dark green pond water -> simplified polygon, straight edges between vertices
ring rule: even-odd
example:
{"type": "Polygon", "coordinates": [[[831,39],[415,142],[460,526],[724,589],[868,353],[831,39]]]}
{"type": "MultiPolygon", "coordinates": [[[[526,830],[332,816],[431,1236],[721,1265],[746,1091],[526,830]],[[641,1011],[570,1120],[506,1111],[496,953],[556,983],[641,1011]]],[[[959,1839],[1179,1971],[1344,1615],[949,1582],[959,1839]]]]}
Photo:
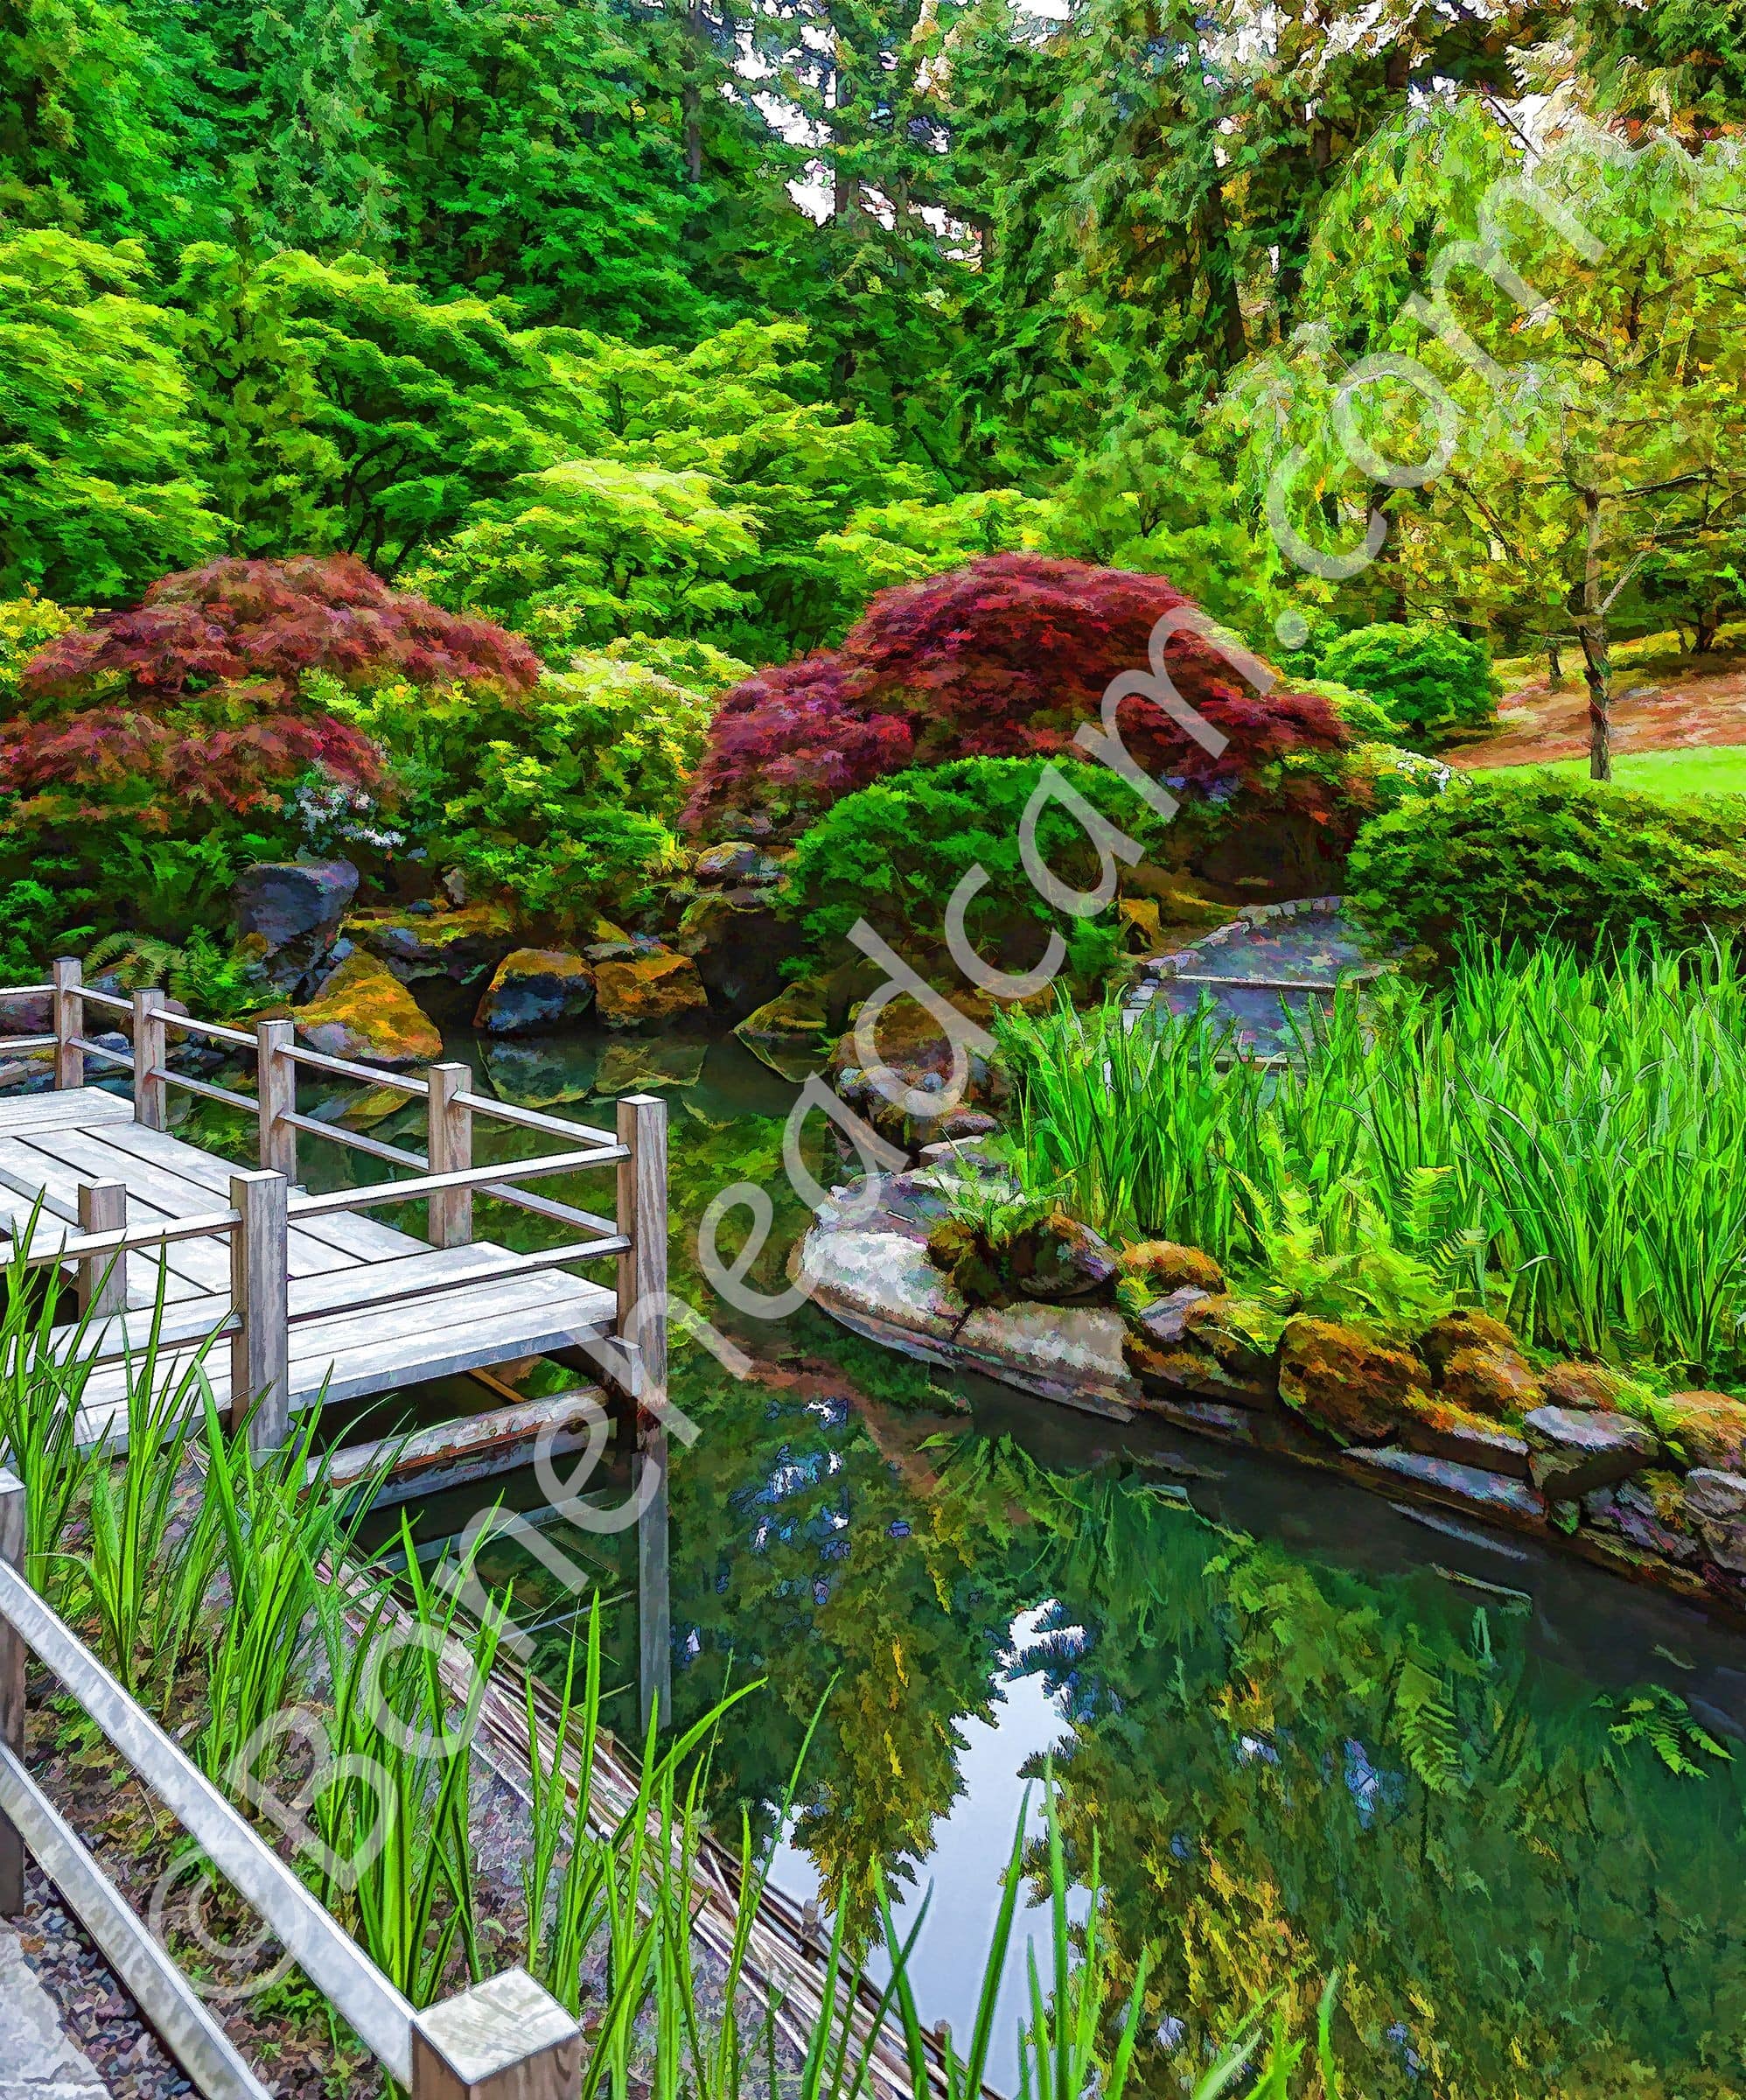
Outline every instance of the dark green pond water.
{"type": "MultiPolygon", "coordinates": [[[[1213,2037],[1274,1988],[1307,2009],[1337,1964],[1348,2095],[1569,2096],[1697,2100],[1746,2092],[1746,1638],[1683,1606],[1518,1541],[1410,1515],[1352,1487],[1170,1432],[1115,1427],[985,1385],[946,1394],[919,1368],[852,1340],[808,1307],[781,1326],[742,1326],[763,1368],[736,1382],[695,1348],[676,1354],[674,1395],[702,1431],[672,1476],[675,1708],[685,1721],[751,1676],[767,1684],[729,1718],[714,1754],[712,1805],[724,1833],[748,1808],[790,1890],[863,1904],[876,1862],[916,1900],[934,1886],[915,1971],[924,2017],[967,2030],[1002,1867],[1027,1787],[1051,1770],[1071,1863],[1082,1884],[1097,1861],[1122,1977],[1151,1944],[1144,2082],[1158,2095],[1184,2090],[1213,2037]],[[772,1829],[774,1806],[820,1702],[824,1709],[790,1830],[772,1829]]],[[[690,1237],[707,1193],[744,1177],[779,1188],[776,1138],[792,1091],[730,1041],[661,1054],[583,1042],[487,1060],[504,1092],[548,1102],[659,1084],[673,1103],[675,1288],[695,1291],[690,1237]]],[[[489,1564],[555,1667],[567,1642],[569,1600],[531,1557],[506,1544],[489,1564]]],[[[479,1502],[448,1496],[418,1512],[430,1550],[479,1502]]],[[[569,1535],[560,1543],[622,1590],[611,1548],[569,1535]]],[[[607,1642],[621,1684],[633,1650],[629,1606],[617,1607],[607,1642]]],[[[543,1502],[529,1480],[498,1484],[518,1508],[543,1502]]],[[[499,1212],[480,1231],[513,1236],[499,1212]]]]}

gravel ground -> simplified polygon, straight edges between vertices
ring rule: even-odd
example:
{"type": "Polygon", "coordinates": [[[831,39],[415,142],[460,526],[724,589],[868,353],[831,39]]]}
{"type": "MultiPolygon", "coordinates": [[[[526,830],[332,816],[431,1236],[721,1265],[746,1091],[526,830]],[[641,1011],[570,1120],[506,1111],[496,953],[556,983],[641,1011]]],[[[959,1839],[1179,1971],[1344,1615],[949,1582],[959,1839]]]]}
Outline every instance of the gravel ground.
{"type": "Polygon", "coordinates": [[[26,1913],[16,1922],[25,1959],[59,2011],[63,2030],[88,2059],[116,2100],[167,2100],[191,2094],[193,2088],[141,2019],[136,2006],[75,1920],[62,1907],[58,1894],[33,1864],[26,1868],[26,1913]]]}

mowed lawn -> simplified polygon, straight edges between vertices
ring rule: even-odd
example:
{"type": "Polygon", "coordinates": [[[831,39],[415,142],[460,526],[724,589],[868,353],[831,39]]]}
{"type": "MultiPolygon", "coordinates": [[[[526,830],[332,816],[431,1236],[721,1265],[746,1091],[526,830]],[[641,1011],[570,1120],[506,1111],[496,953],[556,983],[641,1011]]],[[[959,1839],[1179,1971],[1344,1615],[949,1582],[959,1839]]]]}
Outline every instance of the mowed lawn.
{"type": "MultiPolygon", "coordinates": [[[[1746,745],[1616,754],[1613,767],[1616,785],[1666,798],[1746,793],[1746,745]]],[[[1589,774],[1587,758],[1574,758],[1506,769],[1539,772],[1566,779],[1586,779],[1589,774]]]]}

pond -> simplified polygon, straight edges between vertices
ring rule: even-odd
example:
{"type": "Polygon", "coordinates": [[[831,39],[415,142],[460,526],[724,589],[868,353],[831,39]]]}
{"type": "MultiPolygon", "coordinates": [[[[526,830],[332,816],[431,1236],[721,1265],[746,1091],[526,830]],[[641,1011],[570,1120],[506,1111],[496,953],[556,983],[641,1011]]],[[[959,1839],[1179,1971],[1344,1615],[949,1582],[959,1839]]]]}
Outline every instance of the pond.
{"type": "MultiPolygon", "coordinates": [[[[714,1753],[712,1812],[731,1841],[742,1808],[778,1850],[778,1880],[864,1909],[877,1867],[914,1903],[934,1885],[915,1970],[923,2017],[967,2034],[1001,1872],[1026,1792],[1051,1773],[1068,1858],[1079,1883],[1101,1875],[1122,1979],[1151,1946],[1143,2084],[1159,2096],[1184,2090],[1215,2034],[1274,1989],[1307,2012],[1331,1967],[1341,1969],[1337,2036],[1351,2093],[1717,2097],[1746,2090],[1746,1637],[1663,1595],[1330,1479],[1143,1424],[1123,1429],[987,1385],[946,1386],[804,1309],[783,1323],[741,1323],[754,1372],[736,1382],[695,1348],[675,1353],[674,1395],[702,1432],[672,1477],[675,1708],[684,1722],[753,1676],[766,1688],[733,1710],[714,1753]],[[810,1719],[823,1706],[791,1829],[772,1819],[810,1719]]],[[[457,1043],[517,1099],[573,1102],[655,1084],[672,1100],[676,1289],[695,1295],[694,1222],[709,1192],[742,1177],[778,1190],[779,1123],[793,1091],[731,1041],[650,1051],[584,1040],[509,1053],[457,1043]]],[[[488,1575],[509,1581],[555,1668],[568,1642],[564,1599],[525,1552],[504,1544],[488,1575]]],[[[478,1491],[422,1506],[419,1535],[432,1551],[481,1502],[478,1491]]],[[[574,1535],[561,1541],[622,1593],[625,1566],[574,1535]]],[[[621,1684],[632,1650],[624,1613],[607,1642],[621,1684]]],[[[545,1498],[520,1477],[498,1487],[524,1509],[545,1498]]],[[[779,1245],[758,1264],[767,1289],[780,1284],[779,1245]]],[[[806,1214],[789,1202],[778,1219],[791,1237],[806,1214]]]]}

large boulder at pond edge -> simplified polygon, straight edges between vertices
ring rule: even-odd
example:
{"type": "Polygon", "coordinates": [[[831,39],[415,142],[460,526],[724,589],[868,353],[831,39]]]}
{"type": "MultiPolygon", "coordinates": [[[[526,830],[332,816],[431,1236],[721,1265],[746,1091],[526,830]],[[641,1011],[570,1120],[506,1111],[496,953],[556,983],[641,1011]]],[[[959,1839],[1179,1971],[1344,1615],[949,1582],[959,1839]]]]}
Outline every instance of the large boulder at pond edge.
{"type": "Polygon", "coordinates": [[[821,979],[807,978],[791,984],[777,997],[754,1010],[736,1026],[733,1033],[752,1054],[786,1079],[799,1082],[820,1068],[831,1046],[828,989],[821,979]]]}
{"type": "Polygon", "coordinates": [[[232,912],[240,936],[259,935],[270,954],[309,935],[329,940],[338,931],[356,895],[360,879],[357,866],[346,860],[256,864],[245,871],[236,880],[232,890],[232,912]]]}
{"type": "Polygon", "coordinates": [[[1746,1575],[1746,1476],[1709,1468],[1698,1468],[1686,1477],[1684,1510],[1687,1522],[1715,1564],[1731,1573],[1746,1575]]]}
{"type": "Polygon", "coordinates": [[[442,1057],[442,1040],[437,1029],[409,991],[380,959],[356,948],[321,982],[314,998],[293,1015],[298,1034],[311,1046],[328,1054],[397,1069],[432,1062],[442,1057]]]}
{"type": "Polygon", "coordinates": [[[1287,1403],[1345,1442],[1366,1444],[1385,1442],[1395,1434],[1409,1403],[1428,1396],[1429,1382],[1424,1365],[1411,1353],[1387,1346],[1340,1324],[1298,1314],[1287,1324],[1282,1338],[1279,1368],[1280,1393],[1287,1403]]]}
{"type": "Polygon", "coordinates": [[[523,948],[512,950],[498,965],[475,1012],[474,1026],[483,1032],[498,1036],[552,1033],[583,1018],[595,1002],[595,977],[591,967],[569,950],[523,948]]]}
{"type": "Polygon", "coordinates": [[[457,984],[466,984],[493,970],[513,945],[511,915],[504,906],[483,901],[446,910],[388,908],[354,913],[345,921],[345,935],[383,961],[404,983],[443,976],[457,984]]]}
{"type": "Polygon", "coordinates": [[[709,1012],[708,998],[695,965],[689,957],[660,948],[594,963],[597,1014],[609,1028],[638,1029],[702,1025],[709,1012]]]}
{"type": "Polygon", "coordinates": [[[1629,1417],[1601,1411],[1542,1406],[1526,1415],[1522,1429],[1529,1447],[1531,1472],[1535,1486],[1552,1501],[1568,1501],[1624,1480],[1653,1464],[1660,1451],[1654,1432],[1629,1417]]]}
{"type": "Polygon", "coordinates": [[[669,941],[672,949],[692,959],[714,1010],[737,1021],[777,998],[782,988],[781,963],[798,950],[798,929],[777,913],[762,892],[751,889],[702,892],[691,902],[669,941]]]}
{"type": "Polygon", "coordinates": [[[1725,1394],[1704,1390],[1673,1393],[1662,1404],[1666,1432],[1678,1445],[1687,1466],[1746,1476],[1746,1403],[1725,1394]]]}

